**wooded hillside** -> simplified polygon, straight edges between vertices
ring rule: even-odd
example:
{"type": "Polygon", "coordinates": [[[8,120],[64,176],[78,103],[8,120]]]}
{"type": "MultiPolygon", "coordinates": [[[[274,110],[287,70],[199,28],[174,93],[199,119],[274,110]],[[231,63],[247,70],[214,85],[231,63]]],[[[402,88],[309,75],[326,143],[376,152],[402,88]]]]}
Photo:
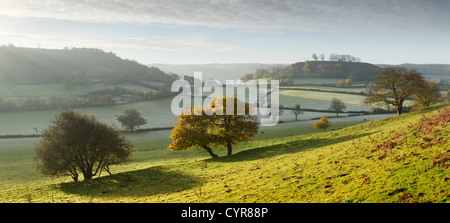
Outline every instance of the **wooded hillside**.
{"type": "Polygon", "coordinates": [[[62,49],[64,50],[50,49],[24,48],[10,46],[0,46],[0,81],[6,81],[21,84],[67,83],[74,84],[88,84],[98,82],[114,84],[129,82],[130,83],[141,81],[158,81],[163,82],[174,79],[175,75],[168,75],[155,67],[149,67],[134,61],[120,58],[111,52],[107,53],[98,49],[84,48],[62,49]]]}

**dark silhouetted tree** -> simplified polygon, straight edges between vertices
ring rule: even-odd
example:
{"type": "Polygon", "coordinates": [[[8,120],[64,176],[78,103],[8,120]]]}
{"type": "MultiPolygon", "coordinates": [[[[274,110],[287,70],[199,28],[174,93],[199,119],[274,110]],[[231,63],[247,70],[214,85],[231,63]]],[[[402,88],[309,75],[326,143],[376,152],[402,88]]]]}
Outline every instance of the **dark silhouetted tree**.
{"type": "Polygon", "coordinates": [[[324,61],[325,57],[324,54],[320,54],[320,57],[321,61],[324,61]]]}
{"type": "Polygon", "coordinates": [[[35,160],[38,171],[43,174],[49,176],[62,176],[67,175],[71,177],[74,181],[78,181],[80,172],[85,180],[101,174],[101,171],[104,170],[111,174],[108,168],[112,165],[124,164],[130,160],[130,156],[135,150],[127,140],[113,127],[98,121],[91,115],[83,114],[78,111],[62,111],[57,116],[51,125],[46,129],[42,131],[42,138],[35,148],[35,160]]]}
{"type": "Polygon", "coordinates": [[[119,116],[117,119],[122,125],[124,127],[129,130],[134,131],[134,129],[142,125],[143,125],[147,124],[147,120],[142,117],[141,113],[140,113],[135,109],[129,109],[124,112],[124,115],[119,116]]]}

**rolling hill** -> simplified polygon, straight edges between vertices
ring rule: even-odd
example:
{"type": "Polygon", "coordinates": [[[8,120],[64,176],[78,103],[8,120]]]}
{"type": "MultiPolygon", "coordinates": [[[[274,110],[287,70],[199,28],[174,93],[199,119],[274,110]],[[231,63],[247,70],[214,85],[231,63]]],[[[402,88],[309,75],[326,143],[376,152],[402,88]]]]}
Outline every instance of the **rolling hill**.
{"type": "Polygon", "coordinates": [[[28,48],[23,48],[11,46],[0,46],[0,81],[21,84],[42,84],[70,82],[74,84],[88,84],[101,82],[111,84],[130,83],[140,81],[154,81],[165,82],[174,79],[174,75],[169,75],[155,67],[149,67],[127,59],[122,59],[111,52],[107,53],[99,49],[81,48],[66,49],[62,50],[52,49],[28,48]]]}
{"type": "Polygon", "coordinates": [[[444,79],[449,80],[450,78],[450,64],[413,64],[405,63],[407,64],[393,65],[389,65],[383,64],[377,65],[382,68],[395,66],[399,66],[404,67],[410,69],[414,69],[424,74],[426,78],[437,79],[444,79]]]}
{"type": "Polygon", "coordinates": [[[352,76],[354,80],[360,81],[365,80],[375,80],[380,70],[380,68],[372,64],[367,63],[355,62],[324,61],[307,61],[305,62],[299,62],[287,67],[284,72],[288,75],[295,77],[306,77],[329,78],[347,78],[350,76],[352,76]],[[304,67],[307,66],[307,69],[304,67]]]}
{"type": "Polygon", "coordinates": [[[331,61],[306,61],[292,64],[284,68],[274,68],[271,70],[258,69],[256,72],[247,74],[243,77],[244,80],[253,79],[266,78],[279,79],[279,80],[287,78],[321,78],[344,79],[350,78],[354,81],[372,81],[376,79],[381,68],[372,64],[367,63],[355,62],[331,61]]]}

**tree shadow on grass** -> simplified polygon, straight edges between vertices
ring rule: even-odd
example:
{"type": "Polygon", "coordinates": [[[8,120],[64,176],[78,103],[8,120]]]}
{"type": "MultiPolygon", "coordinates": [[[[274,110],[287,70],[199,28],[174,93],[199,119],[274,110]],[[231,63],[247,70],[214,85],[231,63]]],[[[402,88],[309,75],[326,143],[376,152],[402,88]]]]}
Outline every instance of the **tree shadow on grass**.
{"type": "Polygon", "coordinates": [[[193,188],[199,186],[201,183],[200,179],[193,176],[171,170],[163,166],[158,166],[141,170],[131,171],[93,179],[84,181],[64,183],[61,184],[61,190],[64,192],[81,196],[96,197],[96,198],[107,197],[143,197],[172,192],[177,192],[193,188]]]}
{"type": "Polygon", "coordinates": [[[330,139],[326,138],[315,138],[301,139],[285,143],[278,144],[241,151],[229,156],[225,156],[216,158],[211,158],[204,161],[211,162],[235,162],[256,160],[261,159],[268,158],[280,155],[301,152],[310,150],[342,142],[357,139],[369,135],[374,134],[373,133],[367,133],[356,135],[330,139]]]}

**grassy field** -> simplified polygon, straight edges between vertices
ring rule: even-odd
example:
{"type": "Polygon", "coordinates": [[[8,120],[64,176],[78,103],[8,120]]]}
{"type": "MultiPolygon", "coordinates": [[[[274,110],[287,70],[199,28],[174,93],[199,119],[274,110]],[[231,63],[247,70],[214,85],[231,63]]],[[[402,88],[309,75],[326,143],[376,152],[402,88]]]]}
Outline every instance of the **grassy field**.
{"type": "MultiPolygon", "coordinates": [[[[164,131],[155,131],[127,133],[126,136],[138,151],[133,157],[133,162],[126,166],[113,167],[112,170],[120,172],[130,170],[146,168],[152,166],[186,162],[208,158],[210,156],[202,150],[198,150],[175,152],[168,150],[167,147],[171,142],[169,129],[164,131]]],[[[41,139],[37,138],[14,138],[10,139],[0,139],[0,188],[9,188],[21,185],[29,185],[47,183],[49,179],[42,178],[35,170],[33,161],[35,144],[41,139]]],[[[305,122],[291,122],[270,127],[261,127],[253,142],[240,143],[235,146],[236,151],[244,150],[250,146],[259,144],[259,141],[263,140],[315,132],[312,125],[313,121],[305,122]]],[[[337,128],[363,122],[360,120],[356,120],[341,118],[333,122],[332,128],[337,128]]],[[[218,154],[225,155],[225,149],[218,149],[218,154]]]]}
{"type": "Polygon", "coordinates": [[[325,84],[329,85],[336,84],[336,86],[341,79],[333,78],[293,78],[293,79],[295,82],[295,84],[302,85],[310,85],[308,84],[314,85],[325,84]]]}
{"type": "MultiPolygon", "coordinates": [[[[17,100],[21,100],[30,97],[34,97],[47,98],[52,96],[65,97],[79,96],[90,92],[108,88],[120,87],[145,93],[151,89],[131,84],[111,85],[103,84],[77,85],[70,89],[65,89],[61,84],[24,85],[0,83],[0,97],[6,100],[12,99],[17,100]]],[[[150,120],[148,126],[142,126],[143,128],[160,127],[164,127],[171,126],[176,119],[170,112],[170,99],[162,99],[153,101],[121,105],[95,107],[79,108],[84,112],[91,112],[96,115],[99,119],[109,123],[114,122],[116,118],[126,110],[132,108],[137,109],[142,113],[144,117],[150,120]]],[[[43,110],[41,111],[28,111],[0,112],[0,135],[36,134],[34,128],[42,129],[47,127],[58,110],[43,110]]],[[[161,84],[158,82],[147,82],[154,85],[161,84]]]]}
{"type": "MultiPolygon", "coordinates": [[[[364,133],[357,136],[353,128],[323,133],[313,129],[314,121],[309,119],[325,116],[335,116],[331,113],[315,112],[304,112],[298,119],[307,121],[293,122],[295,118],[291,111],[286,110],[280,117],[281,123],[272,127],[261,127],[254,141],[241,143],[234,146],[234,155],[213,160],[202,150],[179,151],[175,152],[166,149],[170,142],[170,131],[155,131],[127,133],[127,137],[138,150],[133,156],[133,162],[123,166],[112,167],[113,176],[106,176],[87,182],[72,183],[69,178],[44,178],[36,172],[33,161],[35,145],[40,138],[0,139],[0,202],[273,202],[328,202],[320,199],[306,199],[298,194],[305,193],[312,195],[311,190],[288,188],[284,183],[297,179],[298,171],[289,171],[285,169],[293,164],[302,166],[302,173],[308,169],[310,176],[317,174],[311,157],[316,157],[318,153],[335,156],[327,153],[326,147],[348,147],[349,138],[362,138],[385,130],[381,128],[376,130],[362,128],[364,133]],[[280,182],[272,178],[271,174],[285,179],[280,182]],[[254,195],[252,191],[258,191],[261,196],[250,199],[254,195]],[[291,193],[294,198],[288,199],[284,197],[291,193]],[[261,189],[255,189],[251,184],[259,185],[261,189]]],[[[178,118],[172,114],[170,106],[172,98],[151,101],[101,107],[81,108],[82,112],[92,112],[99,120],[121,126],[114,120],[126,110],[131,108],[136,109],[148,120],[148,124],[140,128],[171,127],[178,118]]],[[[297,90],[280,90],[280,103],[285,106],[300,104],[304,108],[327,109],[333,97],[341,99],[347,106],[347,110],[360,111],[369,109],[360,103],[364,97],[359,95],[306,91],[297,90]]],[[[35,134],[34,128],[43,129],[51,122],[56,110],[36,111],[6,112],[0,113],[0,135],[35,134]]],[[[103,89],[104,85],[79,86],[75,89],[66,90],[59,86],[48,85],[30,86],[3,86],[0,90],[0,98],[20,98],[32,96],[46,97],[51,96],[70,96],[82,94],[89,91],[103,89]]],[[[332,130],[361,123],[366,126],[370,121],[392,115],[379,115],[346,117],[332,118],[332,130]]],[[[121,86],[133,90],[149,91],[139,86],[121,86]]],[[[222,157],[226,154],[225,149],[216,148],[215,152],[222,157]]],[[[332,87],[317,87],[313,89],[336,90],[332,87]]],[[[313,85],[320,80],[310,80],[313,85]]],[[[357,202],[366,200],[350,200],[350,202],[357,202]]],[[[312,185],[314,178],[307,182],[312,185]]],[[[326,185],[324,189],[332,188],[326,185]]]]}
{"type": "Polygon", "coordinates": [[[358,94],[365,91],[366,88],[364,87],[343,87],[319,86],[282,86],[282,88],[297,89],[310,89],[326,91],[334,91],[343,92],[358,93],[358,94]]]}
{"type": "Polygon", "coordinates": [[[304,91],[298,90],[280,90],[280,103],[285,106],[292,106],[296,104],[300,104],[303,108],[307,108],[322,109],[327,110],[331,103],[331,98],[337,98],[343,101],[347,107],[346,111],[367,111],[371,108],[362,105],[361,103],[365,97],[361,95],[343,94],[334,93],[326,92],[304,91]]]}
{"type": "MultiPolygon", "coordinates": [[[[143,128],[168,127],[173,126],[173,123],[177,120],[176,116],[172,114],[170,104],[172,99],[167,98],[163,99],[142,102],[118,105],[94,107],[80,108],[80,110],[86,113],[93,113],[99,119],[105,122],[114,124],[121,129],[120,123],[115,120],[120,114],[121,116],[126,109],[137,109],[142,115],[142,116],[148,120],[148,124],[140,127],[143,128]]],[[[41,129],[46,128],[50,123],[54,116],[59,111],[55,110],[45,110],[41,111],[30,111],[8,112],[0,112],[0,135],[29,134],[34,134],[35,132],[34,127],[41,129]]]]}
{"type": "MultiPolygon", "coordinates": [[[[0,97],[7,99],[17,99],[21,98],[34,97],[38,96],[42,98],[45,98],[53,96],[77,96],[89,93],[89,92],[101,90],[106,88],[111,89],[115,87],[122,87],[129,90],[133,90],[142,92],[147,93],[150,89],[144,87],[131,84],[112,85],[104,84],[77,85],[70,89],[66,89],[63,85],[59,84],[52,84],[30,85],[25,85],[5,83],[0,83],[0,97]]],[[[148,83],[156,85],[157,82],[148,82],[148,83]]]]}
{"type": "MultiPolygon", "coordinates": [[[[259,134],[256,141],[236,145],[234,155],[211,159],[201,155],[202,151],[186,151],[178,153],[180,157],[169,162],[152,165],[147,158],[138,158],[128,167],[122,167],[126,172],[82,182],[67,182],[55,183],[43,181],[39,184],[11,188],[5,187],[0,191],[0,201],[5,202],[449,202],[450,192],[448,181],[450,177],[449,160],[449,133],[448,122],[450,114],[449,103],[438,105],[428,109],[389,118],[367,122],[334,131],[311,133],[299,126],[294,125],[299,132],[294,132],[285,126],[285,131],[293,136],[274,135],[282,130],[273,129],[272,133],[259,134]]],[[[149,158],[154,156],[150,153],[153,147],[148,147],[144,139],[149,137],[144,135],[129,136],[143,151],[147,151],[149,158]]]]}

